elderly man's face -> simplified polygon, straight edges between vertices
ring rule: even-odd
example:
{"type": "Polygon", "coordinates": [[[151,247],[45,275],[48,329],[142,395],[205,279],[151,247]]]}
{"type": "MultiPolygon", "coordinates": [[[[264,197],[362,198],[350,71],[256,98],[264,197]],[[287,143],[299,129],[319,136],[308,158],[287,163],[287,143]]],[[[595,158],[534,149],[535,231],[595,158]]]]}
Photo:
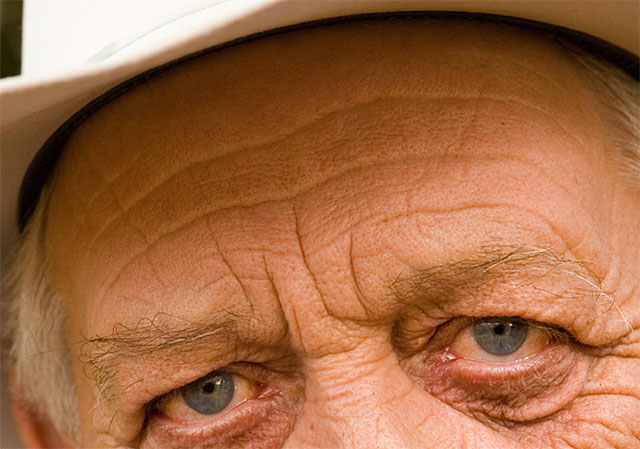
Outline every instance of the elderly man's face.
{"type": "Polygon", "coordinates": [[[640,406],[640,274],[639,198],[618,176],[610,159],[604,108],[578,66],[551,43],[511,28],[475,24],[398,22],[332,26],[271,37],[206,56],[147,82],[95,114],[72,137],[53,179],[46,238],[52,281],[69,311],[68,337],[72,347],[85,447],[129,446],[151,448],[339,448],[638,447],[640,406]]]}

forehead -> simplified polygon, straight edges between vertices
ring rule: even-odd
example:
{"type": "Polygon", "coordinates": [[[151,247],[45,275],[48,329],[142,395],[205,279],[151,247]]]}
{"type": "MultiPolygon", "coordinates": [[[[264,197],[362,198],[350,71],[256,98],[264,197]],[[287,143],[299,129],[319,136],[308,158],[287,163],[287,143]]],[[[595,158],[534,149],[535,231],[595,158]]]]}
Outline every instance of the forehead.
{"type": "Polygon", "coordinates": [[[482,192],[485,201],[504,201],[500,194],[522,203],[560,189],[594,209],[599,197],[594,187],[605,171],[601,124],[596,102],[575,64],[557,46],[535,35],[505,26],[443,22],[410,21],[399,23],[375,22],[337,25],[274,36],[201,57],[144,83],[90,117],[72,137],[54,174],[47,237],[57,280],[71,297],[104,300],[137,286],[164,283],[158,279],[172,272],[172,285],[210,281],[226,269],[221,264],[199,265],[205,275],[196,279],[185,274],[188,257],[210,258],[208,251],[199,252],[210,237],[212,216],[232,247],[250,248],[248,235],[283,226],[281,204],[306,196],[309,220],[321,228],[316,242],[331,242],[362,217],[385,213],[380,201],[383,191],[390,201],[412,187],[420,201],[445,202],[455,195],[460,204],[482,192]],[[354,193],[361,193],[352,221],[342,227],[331,221],[354,193]],[[139,259],[162,258],[161,276],[153,271],[158,262],[142,264],[139,259]],[[504,167],[503,180],[492,179],[496,160],[504,167]],[[181,253],[188,234],[190,256],[181,253]]]}

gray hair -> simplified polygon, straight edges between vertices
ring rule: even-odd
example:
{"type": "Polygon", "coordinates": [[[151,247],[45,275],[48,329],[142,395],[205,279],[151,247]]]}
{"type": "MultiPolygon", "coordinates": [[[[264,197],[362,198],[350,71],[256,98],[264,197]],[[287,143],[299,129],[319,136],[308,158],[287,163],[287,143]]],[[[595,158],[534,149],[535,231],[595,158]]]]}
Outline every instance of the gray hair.
{"type": "Polygon", "coordinates": [[[49,190],[45,188],[30,220],[22,235],[9,273],[4,280],[8,286],[4,305],[3,339],[10,344],[9,353],[16,384],[19,388],[22,401],[46,416],[60,434],[74,440],[80,435],[76,385],[72,369],[71,352],[65,329],[67,313],[58,295],[51,287],[47,276],[48,268],[44,250],[44,239],[49,190]]]}
{"type": "MultiPolygon", "coordinates": [[[[66,312],[59,297],[49,284],[47,275],[48,267],[44,251],[43,241],[46,224],[46,212],[50,191],[45,187],[31,219],[21,238],[9,279],[10,293],[5,300],[7,309],[3,323],[10,346],[11,363],[24,399],[49,417],[52,423],[61,434],[79,440],[80,430],[77,406],[77,394],[71,360],[71,342],[67,341],[65,330],[66,312]]],[[[589,54],[570,46],[563,45],[584,68],[602,96],[602,100],[608,112],[604,120],[610,124],[611,133],[609,137],[615,153],[612,158],[622,176],[629,181],[633,188],[640,189],[640,157],[639,102],[640,84],[623,72],[589,54]]]]}
{"type": "Polygon", "coordinates": [[[611,160],[620,174],[628,181],[630,186],[636,190],[640,189],[640,83],[613,65],[582,49],[573,44],[559,39],[557,43],[566,50],[579,65],[584,68],[584,72],[594,85],[596,93],[600,95],[602,104],[606,111],[603,121],[609,125],[608,139],[612,146],[612,155],[611,160]]]}

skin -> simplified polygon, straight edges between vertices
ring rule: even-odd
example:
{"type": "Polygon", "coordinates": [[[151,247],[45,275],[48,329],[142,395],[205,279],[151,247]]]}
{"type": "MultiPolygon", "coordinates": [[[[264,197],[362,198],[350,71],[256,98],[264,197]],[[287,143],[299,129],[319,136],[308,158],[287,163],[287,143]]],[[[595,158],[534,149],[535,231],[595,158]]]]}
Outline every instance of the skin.
{"type": "Polygon", "coordinates": [[[553,43],[520,30],[495,25],[409,22],[338,25],[276,36],[206,56],[149,81],[95,113],[71,138],[52,180],[45,241],[52,285],[60,292],[69,313],[68,330],[79,397],[83,447],[488,448],[640,448],[640,288],[640,197],[611,168],[604,107],[583,71],[553,43]],[[199,417],[178,401],[147,407],[151,400],[223,367],[239,377],[238,405],[218,415],[199,417]],[[472,342],[469,317],[516,316],[560,331],[535,330],[524,351],[509,359],[492,358],[472,342]]]}

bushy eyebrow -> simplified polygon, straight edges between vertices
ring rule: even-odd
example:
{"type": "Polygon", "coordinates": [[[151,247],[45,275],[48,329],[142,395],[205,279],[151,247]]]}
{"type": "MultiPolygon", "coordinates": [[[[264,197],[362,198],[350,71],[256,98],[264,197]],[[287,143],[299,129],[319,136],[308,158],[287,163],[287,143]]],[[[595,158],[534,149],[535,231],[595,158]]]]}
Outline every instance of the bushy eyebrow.
{"type": "Polygon", "coordinates": [[[120,323],[115,325],[111,334],[106,336],[98,336],[87,338],[81,341],[80,362],[90,369],[92,373],[86,373],[95,380],[99,390],[103,395],[110,390],[115,374],[122,362],[160,352],[174,349],[183,353],[198,351],[208,344],[214,339],[225,347],[233,347],[236,343],[238,320],[227,316],[219,322],[205,323],[194,322],[174,315],[163,313],[158,313],[152,318],[142,318],[133,326],[129,327],[120,323]]]}
{"type": "Polygon", "coordinates": [[[404,303],[413,303],[419,298],[423,299],[450,294],[455,290],[464,289],[469,290],[479,285],[516,277],[522,278],[524,283],[534,282],[554,272],[560,272],[564,275],[578,281],[581,286],[580,294],[596,298],[607,295],[602,291],[600,278],[589,267],[587,262],[565,256],[560,256],[550,248],[542,248],[531,246],[494,245],[481,248],[470,257],[453,262],[418,270],[395,279],[390,290],[396,301],[404,303]]]}
{"type": "Polygon", "coordinates": [[[91,345],[93,350],[115,352],[124,357],[139,356],[149,354],[164,349],[168,349],[178,346],[198,346],[201,339],[214,336],[228,336],[234,333],[235,321],[230,319],[214,324],[204,324],[186,320],[180,317],[163,313],[158,313],[152,319],[146,318],[140,319],[134,327],[128,327],[120,323],[114,326],[112,334],[102,337],[94,337],[86,339],[83,343],[91,345]],[[188,323],[181,326],[161,324],[167,317],[188,323]]]}

